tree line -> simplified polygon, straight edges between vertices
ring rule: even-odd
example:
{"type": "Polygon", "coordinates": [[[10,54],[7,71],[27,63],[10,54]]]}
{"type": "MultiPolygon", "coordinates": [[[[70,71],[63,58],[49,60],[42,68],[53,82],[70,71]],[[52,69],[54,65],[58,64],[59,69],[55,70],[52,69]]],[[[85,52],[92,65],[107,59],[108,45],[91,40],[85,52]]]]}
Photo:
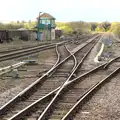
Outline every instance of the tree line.
{"type": "MultiPolygon", "coordinates": [[[[63,30],[63,33],[66,34],[85,34],[93,32],[111,32],[115,33],[119,38],[120,36],[120,22],[113,22],[111,23],[106,21],[104,22],[99,23],[97,22],[87,22],[80,21],[76,22],[65,22],[67,23],[61,22],[56,22],[56,27],[59,29],[63,30]]],[[[7,24],[0,23],[0,30],[16,29],[23,28],[31,30],[31,29],[35,29],[36,23],[36,21],[27,21],[29,22],[21,21],[22,22],[18,21],[16,22],[11,22],[7,24]]]]}
{"type": "Polygon", "coordinates": [[[9,30],[13,29],[16,30],[22,28],[29,29],[27,30],[35,29],[36,23],[35,21],[31,21],[31,20],[27,22],[23,21],[19,22],[21,21],[6,23],[8,24],[0,23],[0,30],[9,30]]]}
{"type": "Polygon", "coordinates": [[[89,33],[94,32],[112,32],[118,36],[120,39],[120,22],[113,22],[111,23],[106,21],[104,22],[99,23],[97,22],[88,22],[78,21],[80,22],[75,22],[63,23],[59,23],[61,22],[56,23],[58,28],[62,29],[64,32],[65,33],[81,34],[89,33]]]}

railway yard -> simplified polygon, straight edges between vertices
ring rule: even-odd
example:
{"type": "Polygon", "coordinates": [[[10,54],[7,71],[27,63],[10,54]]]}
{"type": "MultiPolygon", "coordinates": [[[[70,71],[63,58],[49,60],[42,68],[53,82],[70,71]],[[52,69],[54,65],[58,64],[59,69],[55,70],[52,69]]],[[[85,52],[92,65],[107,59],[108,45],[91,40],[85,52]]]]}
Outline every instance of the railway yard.
{"type": "Polygon", "coordinates": [[[112,33],[99,33],[83,36],[66,38],[65,40],[55,40],[51,41],[41,42],[32,41],[32,45],[29,40],[22,43],[11,43],[5,43],[0,45],[0,110],[0,120],[103,120],[120,120],[120,82],[119,78],[120,68],[120,58],[119,60],[120,43],[119,39],[116,39],[112,33]]]}

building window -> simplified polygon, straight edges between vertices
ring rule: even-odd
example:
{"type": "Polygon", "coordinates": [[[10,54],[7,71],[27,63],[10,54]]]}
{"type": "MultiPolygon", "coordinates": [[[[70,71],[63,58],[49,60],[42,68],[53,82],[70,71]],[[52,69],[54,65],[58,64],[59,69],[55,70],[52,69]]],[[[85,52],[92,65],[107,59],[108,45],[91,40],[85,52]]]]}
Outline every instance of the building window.
{"type": "Polygon", "coordinates": [[[50,24],[50,20],[46,20],[45,22],[47,22],[44,24],[48,24],[46,25],[50,24]]]}

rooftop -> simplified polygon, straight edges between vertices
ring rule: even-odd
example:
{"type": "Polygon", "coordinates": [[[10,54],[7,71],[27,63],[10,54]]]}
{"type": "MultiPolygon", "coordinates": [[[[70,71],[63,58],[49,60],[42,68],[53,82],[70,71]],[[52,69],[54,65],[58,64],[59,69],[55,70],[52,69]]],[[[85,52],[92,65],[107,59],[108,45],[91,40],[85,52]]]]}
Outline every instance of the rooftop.
{"type": "MultiPolygon", "coordinates": [[[[40,18],[44,18],[51,19],[55,19],[53,16],[48,13],[44,13],[46,12],[40,14],[40,18]]],[[[39,17],[38,15],[37,20],[39,17]]]]}

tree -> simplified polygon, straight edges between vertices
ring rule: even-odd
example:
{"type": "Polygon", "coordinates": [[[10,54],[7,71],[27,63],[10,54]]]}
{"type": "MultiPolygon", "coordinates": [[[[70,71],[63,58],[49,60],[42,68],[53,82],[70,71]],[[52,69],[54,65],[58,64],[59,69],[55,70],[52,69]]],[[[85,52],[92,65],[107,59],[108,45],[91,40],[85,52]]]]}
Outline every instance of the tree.
{"type": "Polygon", "coordinates": [[[91,27],[91,31],[95,31],[95,30],[97,27],[98,23],[94,22],[90,22],[92,23],[89,23],[91,27]]]}
{"type": "Polygon", "coordinates": [[[110,29],[111,23],[110,23],[106,21],[107,22],[103,22],[101,23],[102,27],[106,30],[104,31],[108,31],[110,29]]]}
{"type": "Polygon", "coordinates": [[[36,22],[34,21],[30,21],[27,23],[28,22],[24,23],[24,28],[28,29],[31,30],[29,29],[34,29],[36,24],[36,22]]]}
{"type": "Polygon", "coordinates": [[[60,29],[64,31],[62,32],[65,34],[71,34],[72,33],[72,29],[68,26],[66,26],[68,25],[64,26],[60,29]]]}
{"type": "Polygon", "coordinates": [[[103,26],[101,25],[103,24],[99,24],[95,30],[97,32],[105,32],[105,30],[103,26]]]}
{"type": "Polygon", "coordinates": [[[18,24],[21,22],[18,20],[17,23],[18,24]]]}
{"type": "Polygon", "coordinates": [[[120,23],[116,22],[113,22],[111,25],[110,30],[108,31],[112,32],[120,38],[120,23]]]}

